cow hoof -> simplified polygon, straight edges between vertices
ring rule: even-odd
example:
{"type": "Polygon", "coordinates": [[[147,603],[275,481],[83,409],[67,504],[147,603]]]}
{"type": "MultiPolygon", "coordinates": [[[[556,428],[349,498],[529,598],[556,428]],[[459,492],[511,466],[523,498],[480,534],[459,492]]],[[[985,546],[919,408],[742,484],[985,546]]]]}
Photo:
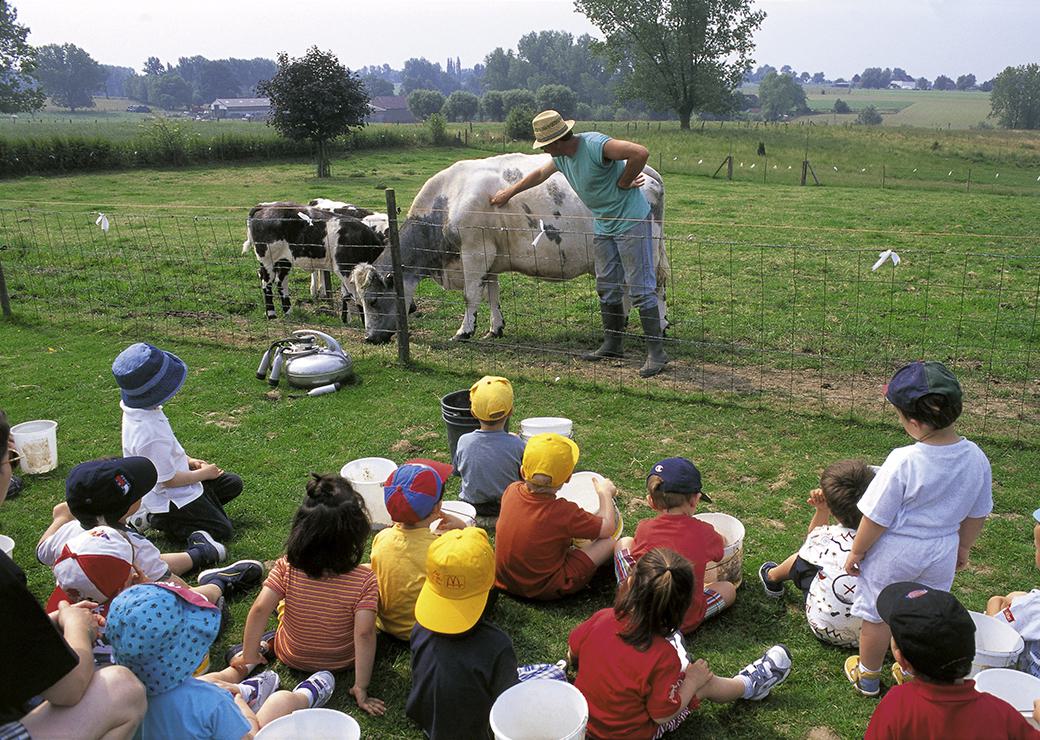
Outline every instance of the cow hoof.
{"type": "Polygon", "coordinates": [[[503,330],[500,328],[496,330],[490,330],[481,337],[482,340],[485,340],[502,338],[504,334],[503,330]]]}
{"type": "Polygon", "coordinates": [[[271,320],[277,318],[277,314],[272,310],[273,311],[266,311],[266,317],[271,320]]]}
{"type": "Polygon", "coordinates": [[[472,331],[468,333],[458,333],[451,338],[451,341],[455,342],[464,341],[469,341],[473,336],[472,331]]]}

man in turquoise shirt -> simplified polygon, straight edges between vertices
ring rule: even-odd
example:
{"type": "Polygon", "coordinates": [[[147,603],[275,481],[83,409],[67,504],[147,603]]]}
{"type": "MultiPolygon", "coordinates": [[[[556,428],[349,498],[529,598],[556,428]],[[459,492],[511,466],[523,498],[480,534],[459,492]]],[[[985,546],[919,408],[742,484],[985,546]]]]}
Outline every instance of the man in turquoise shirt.
{"type": "Polygon", "coordinates": [[[656,292],[656,273],[651,235],[650,206],[640,189],[644,180],[642,172],[650,153],[641,145],[595,132],[572,134],[573,120],[564,121],[558,112],[550,110],[539,114],[532,121],[535,136],[534,149],[542,149],[553,157],[547,164],[491,197],[491,205],[502,206],[518,193],[541,184],[556,172],[562,173],[578,196],[594,215],[594,253],[597,289],[604,328],[604,341],[598,349],[582,357],[591,361],[622,356],[622,341],[626,318],[622,302],[626,288],[638,309],[647,347],[647,358],[639,373],[644,378],[660,373],[669,360],[662,346],[662,332],[656,292]]]}

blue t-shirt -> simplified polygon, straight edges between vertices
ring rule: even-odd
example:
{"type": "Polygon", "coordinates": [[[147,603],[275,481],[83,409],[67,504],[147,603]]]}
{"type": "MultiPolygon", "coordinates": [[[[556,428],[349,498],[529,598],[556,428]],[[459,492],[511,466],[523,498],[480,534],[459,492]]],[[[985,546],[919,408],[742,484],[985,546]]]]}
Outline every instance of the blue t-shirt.
{"type": "Polygon", "coordinates": [[[480,504],[500,500],[506,487],[520,479],[519,470],[526,443],[519,437],[504,431],[492,431],[476,430],[460,436],[454,461],[462,480],[459,499],[472,504],[480,504]]]}
{"type": "Polygon", "coordinates": [[[232,696],[228,691],[213,684],[190,678],[177,687],[166,692],[148,697],[148,710],[135,736],[135,740],[241,740],[252,728],[236,705],[232,696]]]}
{"type": "Polygon", "coordinates": [[[589,132],[574,135],[578,140],[578,148],[574,156],[563,156],[553,157],[554,163],[586,206],[591,210],[595,218],[594,233],[616,236],[632,228],[636,222],[647,218],[650,212],[650,206],[640,188],[622,189],[616,185],[625,168],[625,161],[603,159],[603,146],[611,138],[599,132],[589,132]]]}

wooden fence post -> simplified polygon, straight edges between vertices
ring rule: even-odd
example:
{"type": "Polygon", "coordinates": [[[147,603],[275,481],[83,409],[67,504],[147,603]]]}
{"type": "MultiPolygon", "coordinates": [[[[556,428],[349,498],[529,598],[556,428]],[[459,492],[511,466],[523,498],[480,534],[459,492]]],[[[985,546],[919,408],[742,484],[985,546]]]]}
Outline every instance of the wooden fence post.
{"type": "Polygon", "coordinates": [[[408,314],[404,292],[403,268],[401,261],[395,192],[391,187],[385,190],[387,212],[389,223],[389,236],[395,287],[397,314],[397,332],[398,358],[400,363],[406,365],[410,363],[409,350],[408,314]]]}
{"type": "Polygon", "coordinates": [[[2,265],[0,263],[0,309],[2,309],[3,316],[7,317],[11,317],[12,315],[8,291],[2,265]]]}

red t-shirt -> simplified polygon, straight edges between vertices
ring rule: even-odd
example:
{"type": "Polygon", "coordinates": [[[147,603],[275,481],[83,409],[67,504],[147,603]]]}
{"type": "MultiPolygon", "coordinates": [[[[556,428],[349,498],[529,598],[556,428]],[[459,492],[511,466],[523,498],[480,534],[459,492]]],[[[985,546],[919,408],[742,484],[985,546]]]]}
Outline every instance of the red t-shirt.
{"type": "Polygon", "coordinates": [[[496,573],[496,586],[509,592],[530,598],[539,598],[544,594],[553,594],[561,589],[567,577],[564,566],[573,538],[592,539],[598,538],[602,525],[602,518],[585,511],[572,502],[549,495],[536,495],[531,493],[524,482],[518,481],[510,485],[504,492],[495,537],[496,573]]]}
{"type": "MultiPolygon", "coordinates": [[[[595,613],[570,633],[569,648],[578,668],[575,685],[585,697],[589,706],[588,737],[601,739],[620,738],[635,740],[653,738],[659,727],[653,718],[667,718],[682,708],[678,689],[684,677],[675,647],[662,637],[655,637],[647,650],[643,653],[618,637],[625,624],[616,618],[613,609],[607,608],[595,613]]],[[[694,710],[699,703],[695,696],[688,706],[694,710]]]]}
{"type": "Polygon", "coordinates": [[[632,554],[637,560],[650,550],[659,547],[671,549],[687,558],[694,565],[695,585],[692,601],[680,628],[684,634],[696,629],[704,618],[706,607],[704,575],[707,562],[720,561],[724,555],[724,539],[710,524],[684,514],[661,514],[654,518],[641,521],[636,529],[632,554]]]}
{"type": "Polygon", "coordinates": [[[911,738],[916,740],[956,738],[960,740],[984,740],[989,738],[1034,739],[1040,735],[1013,706],[992,695],[976,691],[974,680],[965,680],[962,684],[942,685],[915,680],[891,689],[881,701],[872,716],[865,735],[865,740],[911,738]]]}

